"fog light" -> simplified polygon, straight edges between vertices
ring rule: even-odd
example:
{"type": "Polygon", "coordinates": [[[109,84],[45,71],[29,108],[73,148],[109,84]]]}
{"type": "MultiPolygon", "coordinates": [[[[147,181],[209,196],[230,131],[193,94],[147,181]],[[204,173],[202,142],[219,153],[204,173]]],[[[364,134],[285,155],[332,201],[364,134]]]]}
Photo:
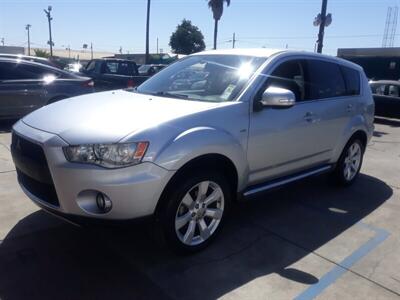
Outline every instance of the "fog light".
{"type": "Polygon", "coordinates": [[[105,213],[106,212],[110,211],[112,207],[112,203],[110,199],[108,197],[101,193],[98,193],[96,197],[96,202],[97,206],[100,211],[105,213]]]}

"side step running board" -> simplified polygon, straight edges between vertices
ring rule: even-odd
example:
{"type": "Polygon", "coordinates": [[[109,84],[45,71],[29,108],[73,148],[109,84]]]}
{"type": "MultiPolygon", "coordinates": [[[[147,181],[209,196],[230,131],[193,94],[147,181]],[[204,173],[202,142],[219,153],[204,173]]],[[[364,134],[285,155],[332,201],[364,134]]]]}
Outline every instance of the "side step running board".
{"type": "Polygon", "coordinates": [[[244,192],[242,195],[246,197],[260,192],[265,191],[282,186],[286,184],[300,180],[311,176],[327,172],[333,168],[330,164],[326,166],[322,167],[303,173],[290,177],[286,177],[282,179],[275,181],[271,181],[264,184],[263,185],[259,185],[252,187],[244,192]]]}

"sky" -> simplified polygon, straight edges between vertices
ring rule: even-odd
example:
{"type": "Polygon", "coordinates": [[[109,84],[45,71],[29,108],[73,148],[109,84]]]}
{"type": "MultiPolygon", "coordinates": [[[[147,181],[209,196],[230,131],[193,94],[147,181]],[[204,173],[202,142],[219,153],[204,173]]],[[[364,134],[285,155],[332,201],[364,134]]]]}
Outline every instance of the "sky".
{"type": "MultiPolygon", "coordinates": [[[[47,19],[43,10],[49,5],[53,6],[52,14],[53,18],[52,29],[55,48],[65,48],[69,46],[73,49],[82,49],[82,45],[93,43],[94,51],[118,52],[121,46],[124,53],[143,53],[145,48],[146,0],[0,0],[0,38],[4,38],[6,45],[27,46],[27,35],[25,24],[31,24],[31,37],[32,47],[45,47],[48,39],[48,28],[47,19]]],[[[285,48],[307,50],[313,51],[318,29],[312,25],[314,18],[321,10],[321,0],[231,0],[231,5],[225,9],[219,25],[218,48],[231,48],[232,33],[236,33],[236,47],[247,48],[265,47],[270,48],[285,48]]],[[[326,29],[324,53],[336,54],[337,48],[368,47],[381,47],[388,6],[400,5],[400,0],[328,0],[328,12],[333,14],[333,23],[326,29]]],[[[157,52],[157,37],[161,48],[165,52],[171,51],[168,45],[170,36],[182,19],[188,19],[203,32],[207,49],[212,47],[214,21],[206,0],[151,0],[150,41],[150,52],[157,52]]],[[[400,36],[396,35],[395,46],[400,46],[400,36]]]]}

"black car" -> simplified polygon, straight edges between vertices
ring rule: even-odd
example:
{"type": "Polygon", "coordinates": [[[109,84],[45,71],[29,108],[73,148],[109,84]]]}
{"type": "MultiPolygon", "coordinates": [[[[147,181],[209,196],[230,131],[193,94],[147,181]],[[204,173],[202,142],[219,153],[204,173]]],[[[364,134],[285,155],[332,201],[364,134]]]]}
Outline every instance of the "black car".
{"type": "Polygon", "coordinates": [[[400,81],[380,80],[382,81],[371,81],[370,84],[375,102],[375,115],[380,116],[396,118],[400,118],[400,81]]]}
{"type": "Polygon", "coordinates": [[[43,64],[49,66],[58,68],[56,64],[53,63],[53,62],[46,58],[41,57],[31,56],[16,54],[6,54],[0,53],[0,58],[7,58],[16,59],[34,62],[43,64]]]}
{"type": "Polygon", "coordinates": [[[146,75],[139,75],[138,69],[136,64],[134,61],[110,58],[105,58],[101,59],[96,59],[89,61],[85,67],[81,69],[81,73],[92,78],[94,80],[96,91],[101,91],[118,89],[135,87],[139,85],[150,77],[146,75]]]}
{"type": "Polygon", "coordinates": [[[0,119],[15,119],[23,116],[38,108],[56,101],[74,96],[94,92],[93,82],[90,78],[78,76],[47,65],[18,59],[0,58],[0,119]]]}

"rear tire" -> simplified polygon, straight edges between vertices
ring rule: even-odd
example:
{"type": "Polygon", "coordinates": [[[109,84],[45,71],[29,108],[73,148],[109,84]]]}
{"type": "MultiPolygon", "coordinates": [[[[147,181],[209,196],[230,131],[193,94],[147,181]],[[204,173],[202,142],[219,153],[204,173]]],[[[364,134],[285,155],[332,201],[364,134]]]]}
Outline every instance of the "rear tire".
{"type": "Polygon", "coordinates": [[[222,227],[232,199],[232,193],[230,185],[224,175],[216,171],[206,171],[200,170],[180,177],[173,185],[162,200],[164,203],[159,210],[157,224],[158,232],[162,234],[163,241],[176,252],[181,253],[194,253],[206,247],[213,241],[220,231],[222,227]]]}
{"type": "Polygon", "coordinates": [[[362,166],[363,158],[365,150],[365,146],[360,139],[356,138],[352,138],[346,145],[341,155],[334,171],[333,176],[335,180],[339,185],[346,186],[353,184],[358,177],[360,170],[362,166]]]}

